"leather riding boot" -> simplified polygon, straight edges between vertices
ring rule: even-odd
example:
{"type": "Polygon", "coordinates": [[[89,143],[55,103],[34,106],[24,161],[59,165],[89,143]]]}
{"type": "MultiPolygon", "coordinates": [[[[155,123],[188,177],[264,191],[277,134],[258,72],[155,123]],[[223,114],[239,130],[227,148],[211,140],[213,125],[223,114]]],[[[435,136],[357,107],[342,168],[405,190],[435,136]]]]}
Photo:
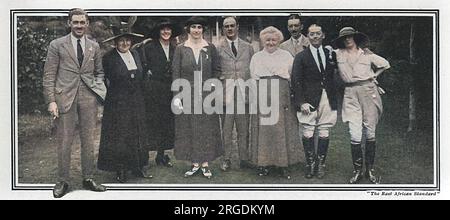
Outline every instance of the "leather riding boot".
{"type": "Polygon", "coordinates": [[[317,178],[321,179],[324,177],[325,173],[325,162],[327,154],[329,143],[329,139],[327,138],[319,138],[317,153],[318,154],[317,161],[317,178]]]}
{"type": "Polygon", "coordinates": [[[312,138],[306,138],[304,136],[302,140],[303,144],[306,162],[305,171],[305,178],[309,178],[308,179],[312,178],[314,174],[315,164],[315,160],[316,158],[314,148],[314,139],[312,138]]]}
{"type": "Polygon", "coordinates": [[[362,151],[361,144],[351,144],[351,149],[353,166],[354,166],[353,176],[350,178],[349,183],[354,184],[359,182],[362,178],[363,173],[362,172],[362,164],[363,160],[362,156],[362,151]]]}
{"type": "Polygon", "coordinates": [[[375,184],[379,184],[380,182],[380,177],[376,175],[376,173],[374,167],[374,163],[376,146],[376,142],[374,141],[366,141],[365,150],[365,164],[366,166],[365,177],[369,179],[369,181],[375,184]]]}

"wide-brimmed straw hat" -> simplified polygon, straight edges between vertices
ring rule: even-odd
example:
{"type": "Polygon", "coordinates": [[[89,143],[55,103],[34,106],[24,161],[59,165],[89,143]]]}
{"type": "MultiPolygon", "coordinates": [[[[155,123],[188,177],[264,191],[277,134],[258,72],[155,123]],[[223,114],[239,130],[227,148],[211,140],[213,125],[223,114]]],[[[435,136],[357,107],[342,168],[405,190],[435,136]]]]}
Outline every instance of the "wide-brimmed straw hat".
{"type": "Polygon", "coordinates": [[[347,36],[353,36],[353,38],[356,44],[360,47],[363,45],[367,46],[368,42],[369,44],[369,39],[367,35],[361,32],[356,31],[353,27],[345,27],[341,29],[339,33],[339,36],[335,39],[333,41],[334,46],[338,48],[345,48],[345,46],[344,41],[347,36]]]}
{"type": "Polygon", "coordinates": [[[114,36],[107,39],[101,42],[103,43],[111,41],[121,37],[126,36],[132,39],[132,42],[135,43],[139,42],[140,40],[144,38],[144,35],[136,33],[133,33],[129,31],[129,28],[120,28],[116,26],[112,26],[111,28],[114,35],[114,36]]]}

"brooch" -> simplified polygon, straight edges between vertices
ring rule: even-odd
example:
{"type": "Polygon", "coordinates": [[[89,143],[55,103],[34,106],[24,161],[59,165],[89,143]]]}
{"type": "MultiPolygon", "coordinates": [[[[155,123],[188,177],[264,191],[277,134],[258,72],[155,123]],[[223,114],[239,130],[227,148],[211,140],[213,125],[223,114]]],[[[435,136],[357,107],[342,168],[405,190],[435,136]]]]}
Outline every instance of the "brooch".
{"type": "Polygon", "coordinates": [[[202,48],[201,51],[203,51],[205,53],[206,59],[209,59],[209,57],[207,53],[207,48],[202,48]]]}

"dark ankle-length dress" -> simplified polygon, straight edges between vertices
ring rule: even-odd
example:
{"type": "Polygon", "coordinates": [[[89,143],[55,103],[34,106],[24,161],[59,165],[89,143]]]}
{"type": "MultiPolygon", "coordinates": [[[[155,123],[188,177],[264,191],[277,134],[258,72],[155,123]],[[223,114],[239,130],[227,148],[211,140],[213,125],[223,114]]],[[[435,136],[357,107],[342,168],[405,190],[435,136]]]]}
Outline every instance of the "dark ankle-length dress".
{"type": "Polygon", "coordinates": [[[102,126],[98,160],[98,169],[108,171],[116,171],[120,169],[132,170],[141,168],[148,165],[149,154],[148,151],[149,142],[147,138],[147,129],[145,121],[145,106],[142,92],[143,76],[140,58],[137,52],[131,51],[138,70],[128,70],[125,63],[115,48],[113,50],[104,55],[103,62],[105,73],[105,77],[109,83],[107,94],[105,99],[104,114],[102,121],[102,126]]]}

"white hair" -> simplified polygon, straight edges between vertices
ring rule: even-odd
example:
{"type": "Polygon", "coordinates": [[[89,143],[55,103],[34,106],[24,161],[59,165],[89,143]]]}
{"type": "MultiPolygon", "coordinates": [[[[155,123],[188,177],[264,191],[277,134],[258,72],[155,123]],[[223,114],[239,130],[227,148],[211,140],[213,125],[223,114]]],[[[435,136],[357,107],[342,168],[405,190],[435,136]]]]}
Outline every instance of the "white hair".
{"type": "Polygon", "coordinates": [[[279,40],[278,43],[281,43],[284,39],[282,32],[276,28],[272,26],[269,26],[261,31],[259,36],[260,36],[261,43],[262,42],[264,42],[269,34],[274,34],[278,39],[279,40]]]}

